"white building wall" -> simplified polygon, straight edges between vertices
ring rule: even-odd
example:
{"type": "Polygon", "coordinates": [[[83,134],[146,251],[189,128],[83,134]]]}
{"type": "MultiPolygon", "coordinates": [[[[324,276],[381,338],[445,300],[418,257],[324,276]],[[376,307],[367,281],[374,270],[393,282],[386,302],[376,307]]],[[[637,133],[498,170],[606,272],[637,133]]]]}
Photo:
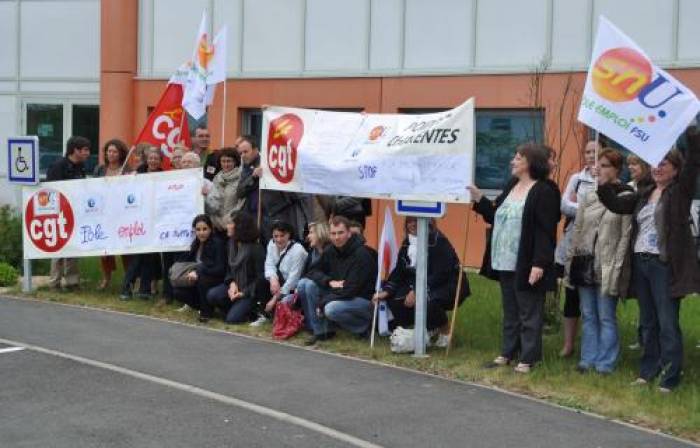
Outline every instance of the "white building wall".
{"type": "Polygon", "coordinates": [[[372,76],[488,73],[525,73],[547,59],[552,71],[586,70],[598,15],[605,15],[639,43],[657,62],[666,67],[700,67],[700,31],[696,18],[700,16],[700,0],[275,0],[141,0],[140,75],[147,78],[165,78],[190,55],[201,11],[206,7],[214,23],[214,30],[225,23],[229,26],[229,77],[261,77],[372,76]]]}
{"type": "Polygon", "coordinates": [[[64,141],[69,137],[70,125],[70,105],[74,103],[99,104],[100,23],[99,0],[0,0],[0,94],[0,196],[0,204],[16,205],[19,189],[7,182],[7,137],[25,134],[25,106],[29,103],[60,103],[65,105],[63,129],[64,141]]]}

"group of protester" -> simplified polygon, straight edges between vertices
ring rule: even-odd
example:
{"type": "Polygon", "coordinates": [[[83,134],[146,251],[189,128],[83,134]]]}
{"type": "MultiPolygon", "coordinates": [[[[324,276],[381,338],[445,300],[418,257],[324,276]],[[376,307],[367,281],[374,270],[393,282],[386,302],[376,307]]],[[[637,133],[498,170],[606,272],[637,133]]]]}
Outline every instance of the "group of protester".
{"type": "MultiPolygon", "coordinates": [[[[684,351],[678,316],[682,297],[700,291],[700,267],[688,219],[700,162],[700,135],[694,127],[687,130],[688,151],[685,158],[673,148],[659,165],[652,168],[633,155],[626,160],[633,180],[627,185],[620,181],[624,160],[620,152],[591,141],[584,148],[585,169],[571,177],[563,195],[550,177],[557,163],[553,149],[532,142],[518,146],[511,164],[512,178],[494,201],[474,186],[470,188],[475,210],[492,227],[480,273],[501,283],[503,315],[501,352],[488,366],[495,368],[515,364],[514,371],[527,374],[541,360],[545,294],[565,284],[563,357],[572,355],[579,316],[583,323],[578,371],[608,374],[614,370],[620,350],[615,308],[619,300],[635,296],[639,301],[639,342],[643,350],[637,385],[646,384],[660,376],[660,391],[667,392],[679,385],[684,351]],[[563,213],[565,217],[564,234],[557,245],[557,230],[563,213]]],[[[192,225],[195,237],[189,251],[181,254],[141,254],[123,258],[126,269],[121,298],[129,300],[136,279],[140,278],[139,297],[150,298],[153,294],[153,280],[163,277],[164,295],[198,311],[201,322],[220,315],[227,323],[259,325],[271,318],[278,302],[302,308],[310,345],[333,337],[339,328],[365,338],[371,328],[373,305],[384,300],[392,316],[390,328],[413,326],[414,320],[417,243],[415,218],[406,218],[403,240],[395,269],[376,291],[377,253],[366,245],[362,232],[372,204],[367,200],[349,197],[323,197],[258,189],[262,172],[257,140],[249,136],[238,137],[233,147],[210,152],[208,130],[197,128],[191,149],[177,147],[171,160],[173,169],[203,166],[205,213],[194,218],[192,225]],[[168,272],[175,261],[192,263],[197,267],[186,275],[186,285],[170,286],[168,272]]],[[[462,273],[460,261],[448,239],[431,222],[429,233],[427,327],[437,346],[448,346],[447,311],[452,310],[454,298],[468,295],[468,281],[457,281],[462,273]]],[[[80,136],[69,139],[66,157],[50,168],[47,181],[86,177],[81,164],[89,155],[89,142],[80,136]]],[[[127,149],[123,141],[111,140],[104,145],[104,163],[95,170],[98,176],[122,175],[127,149]]],[[[62,276],[69,288],[78,285],[76,261],[63,259],[52,262],[52,283],[58,287],[62,276]]],[[[137,174],[161,170],[162,154],[157,148],[145,148],[137,174]]],[[[115,266],[114,257],[103,257],[101,289],[108,285],[115,266]]]]}

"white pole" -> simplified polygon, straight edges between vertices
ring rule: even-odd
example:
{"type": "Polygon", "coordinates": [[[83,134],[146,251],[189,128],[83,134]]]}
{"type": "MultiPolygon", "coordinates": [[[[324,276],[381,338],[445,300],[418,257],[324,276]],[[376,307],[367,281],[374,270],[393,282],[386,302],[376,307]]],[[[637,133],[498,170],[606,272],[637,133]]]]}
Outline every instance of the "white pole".
{"type": "MultiPolygon", "coordinates": [[[[32,267],[31,260],[24,257],[24,249],[23,251],[23,268],[22,291],[24,293],[32,293],[32,267]]],[[[18,191],[18,202],[20,209],[20,214],[21,222],[24,223],[25,219],[24,213],[23,200],[22,188],[21,187],[17,189],[18,191]]],[[[22,226],[24,229],[24,224],[22,226]]],[[[38,170],[38,163],[37,168],[38,170]]]]}
{"type": "Polygon", "coordinates": [[[223,107],[222,112],[221,135],[221,142],[220,147],[223,148],[224,144],[225,129],[227,106],[227,81],[228,80],[224,79],[223,84],[223,107]]]}
{"type": "Polygon", "coordinates": [[[425,348],[426,344],[427,302],[427,265],[428,235],[428,226],[429,218],[418,217],[417,220],[417,242],[416,279],[416,286],[415,293],[416,297],[415,310],[414,341],[415,347],[413,357],[427,357],[425,348]]]}

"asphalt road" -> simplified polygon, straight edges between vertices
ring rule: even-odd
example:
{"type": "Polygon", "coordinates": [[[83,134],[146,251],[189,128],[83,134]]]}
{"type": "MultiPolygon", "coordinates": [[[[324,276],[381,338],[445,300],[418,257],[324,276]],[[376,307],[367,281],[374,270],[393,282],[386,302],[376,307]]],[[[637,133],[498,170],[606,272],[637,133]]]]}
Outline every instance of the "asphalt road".
{"type": "Polygon", "coordinates": [[[0,343],[0,385],[0,447],[257,447],[298,446],[487,447],[648,448],[691,446],[677,440],[490,389],[292,347],[152,319],[47,303],[0,298],[0,343]],[[6,352],[7,346],[25,346],[26,350],[6,352]]]}

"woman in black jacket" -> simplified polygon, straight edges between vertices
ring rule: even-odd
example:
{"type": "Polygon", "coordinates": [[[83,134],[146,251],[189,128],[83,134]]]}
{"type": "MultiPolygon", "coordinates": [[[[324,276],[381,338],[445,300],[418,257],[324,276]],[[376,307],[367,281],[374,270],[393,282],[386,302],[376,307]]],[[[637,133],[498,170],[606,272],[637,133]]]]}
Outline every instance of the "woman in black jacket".
{"type": "Polygon", "coordinates": [[[226,267],[226,274],[223,283],[209,290],[206,298],[209,305],[213,307],[219,307],[226,313],[225,322],[235,324],[248,322],[261,302],[265,301],[269,292],[269,285],[264,274],[265,250],[259,242],[259,232],[253,216],[247,213],[243,212],[236,214],[227,228],[229,238],[227,246],[227,260],[221,265],[226,267]]]}
{"type": "Polygon", "coordinates": [[[542,333],[545,293],[553,288],[556,278],[554,267],[554,257],[557,224],[560,218],[560,194],[557,186],[548,178],[550,169],[549,162],[551,148],[531,143],[519,146],[511,163],[511,172],[514,178],[494,202],[489,201],[477,187],[470,187],[475,211],[484,217],[485,221],[493,226],[491,238],[487,245],[482,270],[500,280],[503,308],[503,337],[501,354],[489,365],[494,367],[508,365],[519,355],[520,359],[515,371],[528,374],[532,366],[542,358],[542,333]]]}
{"type": "Polygon", "coordinates": [[[669,392],[680,384],[683,356],[683,341],[679,318],[681,299],[688,294],[700,292],[700,268],[689,223],[691,206],[700,164],[700,134],[695,126],[687,130],[688,150],[685,162],[679,150],[671,150],[652,172],[653,184],[639,187],[635,195],[617,196],[611,186],[603,185],[598,188],[598,199],[612,212],[622,214],[633,214],[632,231],[630,241],[632,252],[632,284],[639,300],[640,317],[643,351],[638,379],[632,384],[645,385],[661,374],[660,392],[669,392]]]}
{"type": "Polygon", "coordinates": [[[204,323],[212,317],[212,308],[205,300],[208,290],[221,282],[224,276],[225,256],[224,243],[213,234],[213,224],[209,216],[203,214],[195,217],[193,221],[193,226],[196,236],[188,252],[177,261],[188,262],[197,262],[196,270],[188,274],[188,279],[192,285],[188,287],[173,287],[173,294],[175,298],[191,307],[200,311],[199,320],[204,323]]]}
{"type": "MultiPolygon", "coordinates": [[[[447,311],[452,309],[458,281],[457,275],[461,267],[459,259],[451,243],[435,226],[435,222],[431,220],[429,224],[427,286],[428,293],[427,312],[427,328],[430,332],[437,330],[439,334],[435,343],[437,347],[447,347],[449,340],[449,331],[447,311]]],[[[391,329],[398,327],[413,327],[415,320],[415,294],[417,247],[417,217],[407,217],[405,221],[405,238],[399,251],[396,265],[383,285],[382,290],[375,294],[373,301],[385,300],[394,318],[390,323],[391,329]]],[[[462,284],[461,299],[469,295],[469,286],[465,276],[462,284]]]]}

